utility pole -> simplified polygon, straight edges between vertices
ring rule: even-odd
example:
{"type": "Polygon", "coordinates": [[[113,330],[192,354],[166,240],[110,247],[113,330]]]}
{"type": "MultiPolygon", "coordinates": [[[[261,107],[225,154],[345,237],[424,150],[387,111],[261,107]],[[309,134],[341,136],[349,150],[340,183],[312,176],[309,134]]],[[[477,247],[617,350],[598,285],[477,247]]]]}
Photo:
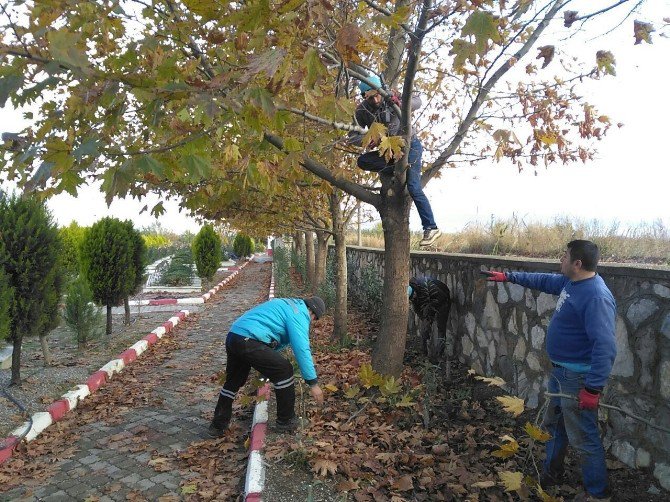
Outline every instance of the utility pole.
{"type": "Polygon", "coordinates": [[[360,200],[357,205],[357,244],[358,246],[362,246],[361,222],[361,205],[360,200]]]}

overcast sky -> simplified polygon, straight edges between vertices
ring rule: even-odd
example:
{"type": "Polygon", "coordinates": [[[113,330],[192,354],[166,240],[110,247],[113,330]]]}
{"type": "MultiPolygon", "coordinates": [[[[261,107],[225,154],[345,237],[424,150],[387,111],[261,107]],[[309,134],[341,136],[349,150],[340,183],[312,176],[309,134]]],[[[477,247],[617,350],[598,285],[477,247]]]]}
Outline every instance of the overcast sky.
{"type": "MultiPolygon", "coordinates": [[[[426,191],[431,202],[438,226],[444,231],[456,231],[473,222],[487,222],[492,218],[508,218],[513,215],[527,222],[551,221],[558,216],[587,220],[597,219],[606,224],[616,221],[626,227],[659,220],[670,229],[670,128],[667,121],[670,116],[670,64],[670,42],[654,33],[654,45],[633,45],[632,21],[630,17],[621,27],[609,36],[593,40],[587,51],[597,48],[609,49],[615,53],[617,76],[604,78],[583,88],[588,99],[601,113],[609,116],[614,124],[622,122],[623,128],[612,127],[606,137],[598,145],[599,153],[595,162],[566,166],[538,167],[536,173],[532,166],[520,173],[515,167],[497,163],[443,170],[441,178],[431,181],[426,191]]],[[[141,201],[131,200],[114,201],[108,208],[103,195],[94,187],[84,187],[77,198],[66,195],[55,196],[47,203],[59,225],[67,225],[72,219],[83,225],[89,225],[107,215],[135,221],[140,228],[156,221],[149,213],[138,214],[144,205],[151,207],[159,200],[155,195],[141,201]]],[[[180,233],[186,230],[197,231],[199,224],[178,211],[178,203],[169,201],[165,204],[167,213],[158,220],[163,226],[180,233]]],[[[9,103],[0,112],[0,131],[18,131],[26,124],[9,103]]],[[[670,2],[649,1],[653,6],[636,18],[661,23],[661,18],[670,16],[670,2]]],[[[419,216],[413,208],[410,223],[412,230],[420,230],[419,216]]]]}

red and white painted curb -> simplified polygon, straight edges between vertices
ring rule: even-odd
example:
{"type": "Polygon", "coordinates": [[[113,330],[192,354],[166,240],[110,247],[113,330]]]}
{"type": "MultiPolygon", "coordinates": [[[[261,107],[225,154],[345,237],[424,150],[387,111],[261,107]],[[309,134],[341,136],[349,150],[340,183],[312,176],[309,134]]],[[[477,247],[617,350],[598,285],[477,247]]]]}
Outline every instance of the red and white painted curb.
{"type": "MultiPolygon", "coordinates": [[[[270,388],[269,384],[265,384],[258,392],[259,400],[255,406],[251,429],[250,442],[250,450],[245,481],[245,501],[254,502],[262,500],[262,496],[265,480],[265,465],[263,461],[262,451],[265,445],[265,437],[267,432],[268,420],[268,403],[270,395],[270,388]]],[[[268,299],[274,299],[274,268],[270,284],[268,299]]]]}
{"type": "MultiPolygon", "coordinates": [[[[73,389],[64,394],[50,405],[45,412],[38,412],[32,415],[32,428],[28,420],[23,425],[11,432],[9,437],[0,440],[0,464],[8,459],[19,442],[18,438],[28,431],[24,438],[26,442],[34,440],[39,434],[66,414],[76,408],[81,401],[96,391],[116,374],[120,372],[160,339],[171,331],[190,314],[188,310],[182,310],[177,312],[164,323],[152,331],[88,377],[85,384],[78,385],[73,389]]],[[[186,303],[182,300],[200,300],[193,303],[203,303],[208,300],[233,278],[250,262],[246,260],[241,266],[237,267],[233,273],[199,298],[159,300],[158,305],[186,303]]]]}

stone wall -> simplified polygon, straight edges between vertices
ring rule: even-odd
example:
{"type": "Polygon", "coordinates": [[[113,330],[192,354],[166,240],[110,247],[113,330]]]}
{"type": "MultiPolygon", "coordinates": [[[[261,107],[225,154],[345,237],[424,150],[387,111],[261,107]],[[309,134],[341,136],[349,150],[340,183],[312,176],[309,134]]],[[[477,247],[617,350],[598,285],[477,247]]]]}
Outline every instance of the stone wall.
{"type": "MultiPolygon", "coordinates": [[[[482,269],[515,270],[534,272],[559,272],[558,261],[500,258],[489,256],[414,252],[411,256],[411,275],[437,278],[449,286],[453,300],[448,330],[454,341],[454,351],[458,358],[481,374],[500,376],[508,382],[509,389],[525,399],[528,407],[535,408],[543,401],[543,393],[550,364],[544,348],[546,330],[556,305],[556,297],[509,283],[489,283],[479,274],[482,269]]],[[[618,265],[600,265],[599,272],[616,298],[617,310],[616,332],[618,353],[610,380],[603,396],[603,402],[618,406],[661,426],[670,428],[670,270],[649,267],[618,265]]],[[[650,469],[666,489],[670,490],[670,434],[651,428],[616,411],[600,408],[601,418],[606,425],[605,446],[620,460],[630,466],[650,469]]],[[[383,276],[383,250],[351,247],[347,250],[350,274],[358,275],[363,267],[374,267],[383,276]]],[[[410,314],[409,325],[410,333],[416,335],[417,320],[410,314]]]]}

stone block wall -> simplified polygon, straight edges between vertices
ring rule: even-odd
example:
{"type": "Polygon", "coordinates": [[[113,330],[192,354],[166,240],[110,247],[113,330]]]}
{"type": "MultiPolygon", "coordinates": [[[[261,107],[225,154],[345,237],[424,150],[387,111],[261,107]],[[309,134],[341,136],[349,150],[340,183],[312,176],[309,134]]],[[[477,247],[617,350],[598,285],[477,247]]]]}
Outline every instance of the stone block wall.
{"type": "MultiPolygon", "coordinates": [[[[544,348],[547,328],[556,306],[557,297],[508,283],[488,283],[479,272],[488,269],[559,273],[558,261],[504,258],[490,256],[413,252],[411,256],[411,275],[437,278],[449,286],[453,300],[448,329],[454,341],[454,351],[460,360],[481,374],[501,376],[508,384],[509,390],[524,398],[528,407],[535,408],[544,401],[543,393],[550,364],[544,348]]],[[[602,401],[620,407],[663,427],[670,428],[670,269],[608,264],[599,266],[599,271],[617,301],[616,333],[618,353],[610,379],[602,401]]],[[[601,408],[601,418],[606,425],[605,446],[620,460],[630,466],[651,469],[666,490],[670,490],[670,434],[653,429],[618,412],[601,408]]],[[[382,278],[384,271],[384,252],[376,249],[348,247],[349,272],[358,275],[363,267],[374,267],[382,278]]],[[[417,321],[411,313],[409,323],[410,334],[416,335],[417,321]]]]}

